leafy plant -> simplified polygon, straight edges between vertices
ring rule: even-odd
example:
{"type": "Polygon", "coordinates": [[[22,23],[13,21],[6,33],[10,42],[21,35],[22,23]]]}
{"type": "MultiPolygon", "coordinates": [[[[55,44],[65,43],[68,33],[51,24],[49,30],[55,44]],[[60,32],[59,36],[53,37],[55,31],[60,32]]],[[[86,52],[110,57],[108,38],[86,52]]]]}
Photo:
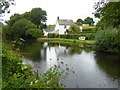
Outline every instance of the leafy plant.
{"type": "Polygon", "coordinates": [[[28,65],[23,65],[22,62],[22,55],[18,54],[15,50],[14,52],[11,48],[8,48],[4,43],[3,46],[2,53],[3,51],[2,58],[2,67],[3,65],[2,70],[2,89],[13,90],[15,88],[62,88],[63,86],[61,85],[59,81],[59,77],[61,76],[61,73],[56,70],[58,69],[52,68],[45,73],[40,76],[36,76],[34,73],[34,70],[28,65]]]}
{"type": "Polygon", "coordinates": [[[38,29],[29,29],[26,31],[26,35],[30,35],[34,38],[40,38],[43,34],[42,30],[38,29]]]}
{"type": "Polygon", "coordinates": [[[78,25],[74,24],[73,24],[69,27],[68,32],[80,32],[80,29],[78,25]]]}
{"type": "Polygon", "coordinates": [[[114,53],[119,53],[118,50],[120,47],[120,39],[119,41],[120,36],[117,34],[120,33],[120,28],[116,29],[108,28],[108,29],[100,31],[96,34],[95,41],[96,39],[96,46],[95,46],[97,51],[100,51],[114,53]]]}

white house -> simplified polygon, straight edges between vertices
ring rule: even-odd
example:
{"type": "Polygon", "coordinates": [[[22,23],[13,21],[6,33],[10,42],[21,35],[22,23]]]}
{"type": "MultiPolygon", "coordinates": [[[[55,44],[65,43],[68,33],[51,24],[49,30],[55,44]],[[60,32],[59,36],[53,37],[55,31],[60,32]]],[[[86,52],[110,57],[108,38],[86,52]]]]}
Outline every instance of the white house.
{"type": "Polygon", "coordinates": [[[67,30],[69,29],[70,25],[74,23],[73,20],[65,19],[59,19],[59,18],[58,16],[57,21],[55,27],[55,31],[60,31],[57,33],[62,34],[67,34],[67,30]]]}
{"type": "Polygon", "coordinates": [[[55,29],[43,29],[44,36],[46,36],[50,33],[56,33],[61,35],[62,34],[67,34],[67,30],[68,30],[71,24],[77,24],[79,26],[80,30],[81,33],[82,31],[82,23],[74,23],[73,20],[69,19],[59,19],[59,17],[58,17],[55,25],[55,29]]]}

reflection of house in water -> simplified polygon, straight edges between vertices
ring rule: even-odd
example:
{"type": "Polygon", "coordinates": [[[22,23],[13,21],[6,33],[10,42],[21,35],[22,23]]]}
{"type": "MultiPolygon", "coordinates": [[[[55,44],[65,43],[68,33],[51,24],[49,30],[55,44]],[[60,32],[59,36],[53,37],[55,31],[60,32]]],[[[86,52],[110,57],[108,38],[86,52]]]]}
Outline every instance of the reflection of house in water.
{"type": "Polygon", "coordinates": [[[49,68],[55,65],[58,65],[60,60],[61,60],[63,56],[65,56],[68,51],[67,52],[66,47],[60,46],[61,45],[54,47],[50,46],[49,47],[47,42],[46,41],[44,44],[43,50],[41,50],[41,55],[42,59],[48,61],[46,63],[48,68],[49,68]]]}

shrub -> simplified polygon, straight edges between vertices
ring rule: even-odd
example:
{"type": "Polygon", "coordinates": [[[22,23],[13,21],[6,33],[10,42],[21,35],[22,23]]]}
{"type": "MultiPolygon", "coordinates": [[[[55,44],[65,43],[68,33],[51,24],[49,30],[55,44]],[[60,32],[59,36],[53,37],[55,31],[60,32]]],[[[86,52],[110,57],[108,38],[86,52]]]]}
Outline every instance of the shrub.
{"type": "Polygon", "coordinates": [[[31,67],[27,65],[23,65],[22,63],[22,59],[20,54],[17,53],[19,52],[14,51],[10,48],[11,49],[6,48],[4,44],[3,43],[2,56],[2,89],[5,90],[14,90],[16,88],[62,88],[63,86],[61,85],[59,81],[59,77],[61,76],[61,72],[58,72],[57,68],[52,68],[50,69],[45,73],[40,76],[36,76],[33,72],[32,68],[31,67]]]}
{"type": "Polygon", "coordinates": [[[68,34],[66,35],[60,35],[60,38],[69,39],[78,39],[79,36],[80,38],[80,35],[78,34],[68,34]]]}
{"type": "Polygon", "coordinates": [[[48,38],[59,38],[59,34],[49,33],[48,36],[48,38]]]}
{"type": "Polygon", "coordinates": [[[74,24],[73,24],[69,27],[68,32],[80,32],[80,29],[78,25],[74,24]]]}
{"type": "Polygon", "coordinates": [[[38,39],[36,38],[42,37],[43,33],[42,30],[38,29],[29,29],[26,31],[26,35],[31,35],[32,37],[38,39]]]}
{"type": "Polygon", "coordinates": [[[83,26],[83,30],[81,31],[86,32],[94,32],[95,30],[95,26],[83,26]]]}
{"type": "Polygon", "coordinates": [[[64,35],[60,35],[60,38],[69,39],[77,39],[81,36],[85,36],[86,38],[86,40],[94,40],[95,36],[94,33],[82,33],[78,34],[70,34],[64,35]]]}
{"type": "Polygon", "coordinates": [[[96,35],[95,40],[96,40],[96,44],[95,47],[97,51],[100,51],[114,53],[118,53],[118,49],[120,48],[120,39],[119,41],[120,36],[117,34],[120,33],[120,28],[116,29],[114,29],[108,28],[107,30],[103,30],[98,32],[96,35]]]}
{"type": "Polygon", "coordinates": [[[26,19],[21,19],[17,21],[13,24],[12,28],[12,32],[13,32],[15,37],[13,38],[15,39],[19,39],[21,37],[25,36],[27,29],[36,28],[36,26],[30,21],[26,19]]]}

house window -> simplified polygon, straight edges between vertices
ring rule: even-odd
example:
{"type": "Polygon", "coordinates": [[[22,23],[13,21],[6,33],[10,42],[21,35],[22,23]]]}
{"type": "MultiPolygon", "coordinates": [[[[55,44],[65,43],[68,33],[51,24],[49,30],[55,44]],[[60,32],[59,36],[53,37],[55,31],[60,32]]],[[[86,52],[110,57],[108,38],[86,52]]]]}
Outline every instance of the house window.
{"type": "Polygon", "coordinates": [[[66,25],[64,27],[66,30],[66,25]]]}

